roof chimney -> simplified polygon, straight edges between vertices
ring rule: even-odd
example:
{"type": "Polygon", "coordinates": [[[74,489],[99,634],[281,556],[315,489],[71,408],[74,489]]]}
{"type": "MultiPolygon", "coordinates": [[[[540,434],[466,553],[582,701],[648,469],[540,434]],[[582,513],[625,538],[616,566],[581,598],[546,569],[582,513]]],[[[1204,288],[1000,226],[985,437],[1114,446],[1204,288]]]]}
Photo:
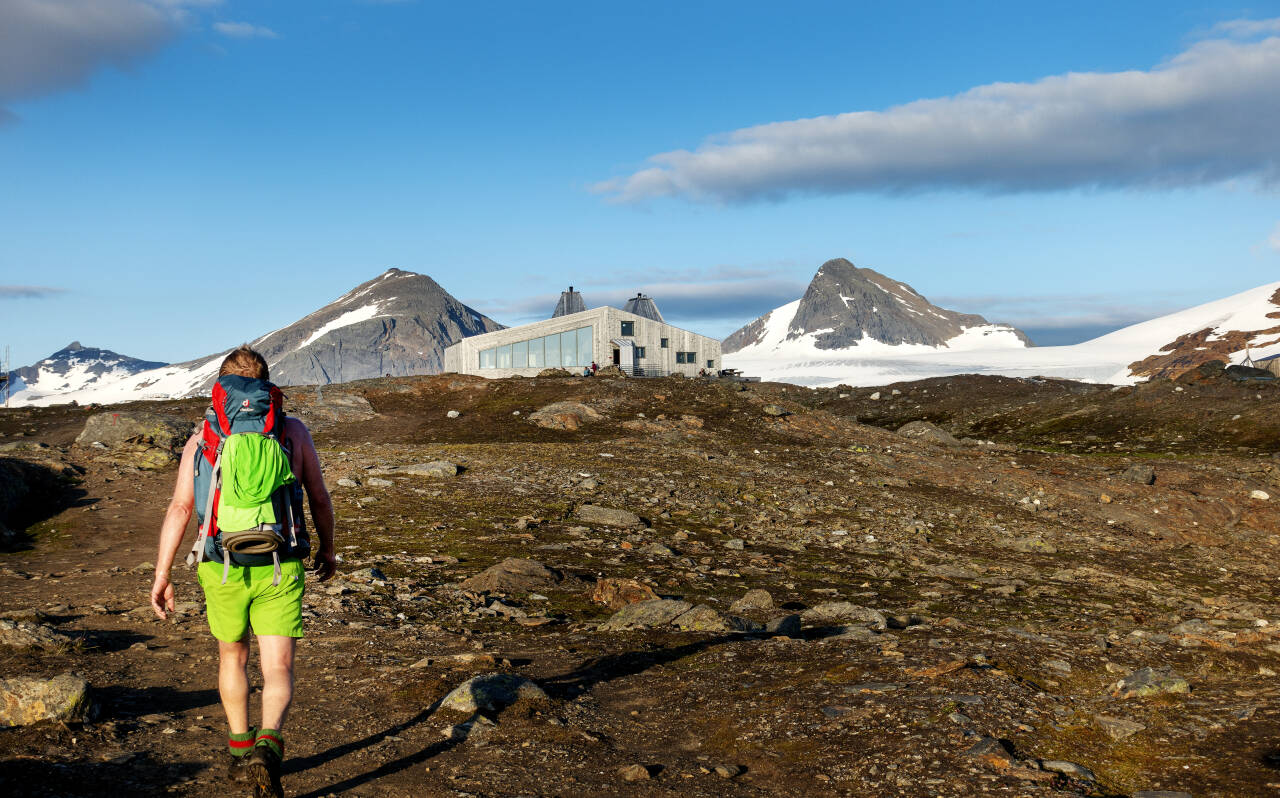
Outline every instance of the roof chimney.
{"type": "Polygon", "coordinates": [[[575,291],[571,285],[567,291],[562,292],[552,316],[554,318],[580,312],[584,312],[586,308],[584,301],[580,293],[575,291]]]}
{"type": "Polygon", "coordinates": [[[639,292],[634,298],[629,299],[623,309],[624,311],[662,323],[666,323],[653,300],[639,292]]]}

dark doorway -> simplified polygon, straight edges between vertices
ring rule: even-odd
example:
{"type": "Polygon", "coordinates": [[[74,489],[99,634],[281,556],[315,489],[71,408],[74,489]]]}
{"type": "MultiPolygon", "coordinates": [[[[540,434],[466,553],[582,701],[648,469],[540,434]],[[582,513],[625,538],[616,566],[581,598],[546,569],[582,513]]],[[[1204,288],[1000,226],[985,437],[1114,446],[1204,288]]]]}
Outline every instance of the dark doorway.
{"type": "Polygon", "coordinates": [[[612,360],[614,365],[620,365],[620,350],[615,347],[612,351],[612,360]]]}

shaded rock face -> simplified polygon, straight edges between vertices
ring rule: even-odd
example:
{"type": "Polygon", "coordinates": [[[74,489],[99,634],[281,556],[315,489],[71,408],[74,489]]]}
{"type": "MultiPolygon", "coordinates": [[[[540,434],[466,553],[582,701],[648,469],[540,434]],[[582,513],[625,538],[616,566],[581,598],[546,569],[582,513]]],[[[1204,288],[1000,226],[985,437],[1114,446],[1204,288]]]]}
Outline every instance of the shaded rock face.
{"type": "Polygon", "coordinates": [[[28,540],[21,530],[40,519],[56,512],[62,505],[64,486],[59,474],[48,467],[14,458],[0,457],[0,551],[12,551],[23,547],[28,540]]]}
{"type": "MultiPolygon", "coordinates": [[[[845,349],[867,338],[891,345],[906,344],[941,346],[968,328],[990,324],[983,316],[958,313],[935,306],[907,285],[893,280],[870,269],[860,268],[842,257],[824,262],[808,287],[790,323],[788,338],[792,339],[816,332],[815,346],[820,349],[845,349]]],[[[723,353],[729,354],[762,341],[768,317],[761,317],[732,334],[723,341],[723,353]]],[[[1020,331],[1007,327],[1030,346],[1030,340],[1020,331]]]]}
{"type": "Polygon", "coordinates": [[[24,726],[47,720],[70,722],[85,720],[89,715],[91,706],[88,694],[88,684],[82,679],[70,674],[63,674],[51,679],[20,677],[9,679],[0,679],[0,726],[24,726]]]}
{"type": "Polygon", "coordinates": [[[500,324],[458,301],[428,276],[392,268],[375,279],[363,283],[330,304],[292,324],[254,341],[252,345],[265,356],[270,366],[272,381],[280,385],[324,384],[379,377],[439,373],[443,368],[443,349],[464,337],[504,329],[500,324]]]}
{"type": "Polygon", "coordinates": [[[76,439],[76,445],[100,452],[97,458],[124,465],[151,470],[162,468],[177,460],[186,442],[194,430],[190,421],[162,414],[141,412],[108,412],[91,416],[86,423],[85,429],[76,439]]]}

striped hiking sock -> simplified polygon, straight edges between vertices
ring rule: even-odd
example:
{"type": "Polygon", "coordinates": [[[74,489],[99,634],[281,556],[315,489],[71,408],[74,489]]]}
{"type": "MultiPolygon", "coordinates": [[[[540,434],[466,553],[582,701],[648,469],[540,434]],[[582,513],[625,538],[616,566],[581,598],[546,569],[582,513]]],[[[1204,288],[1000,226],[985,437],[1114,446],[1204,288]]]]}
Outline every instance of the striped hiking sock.
{"type": "Polygon", "coordinates": [[[257,733],[256,729],[251,728],[249,731],[242,733],[228,733],[228,739],[227,743],[229,752],[234,756],[242,757],[248,754],[252,749],[257,733]]]}
{"type": "Polygon", "coordinates": [[[262,729],[259,730],[253,743],[255,747],[260,746],[267,746],[281,759],[283,759],[284,742],[281,735],[277,730],[271,729],[262,729]]]}

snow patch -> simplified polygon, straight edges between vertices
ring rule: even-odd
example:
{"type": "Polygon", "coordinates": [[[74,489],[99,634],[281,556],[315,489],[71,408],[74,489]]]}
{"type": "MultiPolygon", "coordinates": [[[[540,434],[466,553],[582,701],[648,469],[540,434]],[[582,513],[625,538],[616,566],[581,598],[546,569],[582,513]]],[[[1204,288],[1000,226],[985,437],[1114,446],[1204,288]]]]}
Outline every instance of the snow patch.
{"type": "Polygon", "coordinates": [[[319,339],[329,332],[373,318],[379,315],[379,311],[384,303],[376,302],[354,310],[348,311],[320,327],[298,346],[295,351],[302,349],[319,339]]]}

